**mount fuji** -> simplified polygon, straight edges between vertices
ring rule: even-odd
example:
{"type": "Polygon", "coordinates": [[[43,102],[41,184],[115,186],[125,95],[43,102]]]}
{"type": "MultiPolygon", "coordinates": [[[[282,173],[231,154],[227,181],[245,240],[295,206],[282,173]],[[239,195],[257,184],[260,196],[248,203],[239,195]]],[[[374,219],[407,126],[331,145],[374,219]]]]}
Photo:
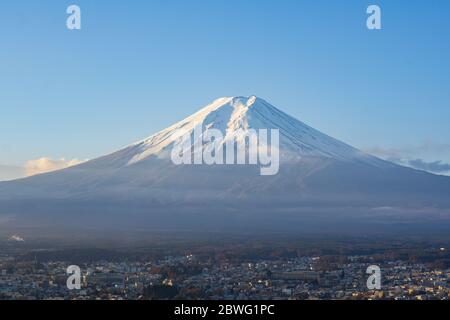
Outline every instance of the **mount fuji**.
{"type": "Polygon", "coordinates": [[[56,229],[133,230],[260,231],[306,232],[373,229],[376,225],[378,229],[434,227],[450,225],[450,178],[408,168],[376,158],[316,130],[286,114],[262,99],[253,96],[220,98],[187,118],[147,138],[108,155],[62,170],[18,180],[0,183],[0,229],[46,231],[56,229]],[[191,135],[200,125],[203,136],[213,129],[220,130],[226,140],[236,137],[236,133],[262,129],[278,129],[280,162],[278,175],[260,176],[258,165],[175,165],[171,160],[171,152],[178,138],[177,132],[181,130],[191,135]]]}

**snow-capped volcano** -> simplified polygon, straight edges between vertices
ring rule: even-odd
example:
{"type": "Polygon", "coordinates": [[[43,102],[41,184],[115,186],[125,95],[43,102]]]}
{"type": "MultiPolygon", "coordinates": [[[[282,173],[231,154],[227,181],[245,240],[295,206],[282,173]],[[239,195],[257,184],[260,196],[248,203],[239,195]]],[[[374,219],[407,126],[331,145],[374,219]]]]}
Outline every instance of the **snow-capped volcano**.
{"type": "Polygon", "coordinates": [[[262,99],[252,96],[219,98],[191,116],[147,138],[115,152],[67,169],[14,181],[0,183],[0,213],[18,225],[34,225],[74,227],[106,228],[104,224],[119,227],[202,229],[259,228],[293,229],[327,225],[331,228],[348,227],[355,224],[370,224],[376,221],[382,224],[403,223],[412,220],[419,223],[448,219],[450,215],[450,178],[434,175],[393,164],[369,155],[316,130],[284,113],[262,99]],[[203,136],[213,129],[220,131],[224,138],[223,143],[240,137],[250,130],[279,129],[280,172],[272,176],[261,176],[257,165],[175,165],[171,159],[171,152],[180,138],[180,131],[191,136],[199,126],[203,136]]]}
{"type": "Polygon", "coordinates": [[[237,131],[245,134],[248,130],[271,129],[278,129],[280,133],[280,145],[281,157],[285,159],[298,159],[303,156],[323,157],[345,161],[360,161],[380,165],[387,164],[348,145],[324,134],[314,129],[281,111],[264,100],[253,96],[249,97],[228,97],[220,98],[183,120],[157,133],[122,150],[117,155],[122,154],[127,165],[135,164],[152,156],[160,158],[168,158],[175,142],[179,137],[178,132],[182,131],[191,135],[196,127],[201,126],[203,134],[212,129],[220,130],[225,138],[224,144],[231,139],[236,139],[237,131]]]}

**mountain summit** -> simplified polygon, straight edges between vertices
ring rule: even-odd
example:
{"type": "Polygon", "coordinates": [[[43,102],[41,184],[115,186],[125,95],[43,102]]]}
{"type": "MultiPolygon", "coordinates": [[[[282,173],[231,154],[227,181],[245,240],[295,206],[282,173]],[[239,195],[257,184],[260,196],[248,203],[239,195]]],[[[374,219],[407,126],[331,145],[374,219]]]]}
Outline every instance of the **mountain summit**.
{"type": "Polygon", "coordinates": [[[245,230],[336,230],[340,229],[361,230],[361,226],[380,225],[384,227],[412,223],[416,225],[436,224],[443,225],[450,221],[450,177],[438,176],[393,164],[364,153],[317,130],[286,114],[262,99],[253,96],[220,98],[183,120],[147,138],[115,152],[67,169],[0,184],[0,221],[9,221],[0,225],[0,229],[6,225],[24,228],[87,228],[101,230],[125,229],[130,232],[136,228],[156,230],[212,230],[229,231],[241,228],[245,230]],[[191,135],[200,127],[202,136],[214,129],[220,131],[226,141],[250,130],[279,129],[280,172],[273,176],[260,176],[258,165],[176,165],[171,160],[170,153],[180,137],[179,132],[191,135]]]}
{"type": "Polygon", "coordinates": [[[201,125],[203,135],[213,128],[219,130],[226,140],[235,136],[238,131],[245,133],[249,130],[272,129],[278,129],[280,133],[280,148],[282,159],[298,159],[302,157],[320,157],[351,162],[363,162],[379,166],[386,166],[390,164],[360,151],[348,145],[322,133],[314,129],[281,111],[264,100],[255,96],[248,97],[228,97],[220,98],[183,120],[143,140],[129,146],[110,156],[114,158],[116,162],[128,165],[136,164],[151,157],[168,158],[175,142],[180,137],[176,133],[182,130],[185,134],[192,135],[195,128],[201,125]]]}

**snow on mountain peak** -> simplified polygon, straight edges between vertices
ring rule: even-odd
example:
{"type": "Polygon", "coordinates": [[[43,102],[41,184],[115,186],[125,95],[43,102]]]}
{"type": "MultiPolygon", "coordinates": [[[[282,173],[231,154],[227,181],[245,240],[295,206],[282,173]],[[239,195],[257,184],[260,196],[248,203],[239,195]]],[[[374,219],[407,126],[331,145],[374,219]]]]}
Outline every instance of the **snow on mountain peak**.
{"type": "Polygon", "coordinates": [[[352,147],[312,128],[300,121],[286,114],[259,97],[253,96],[248,97],[239,96],[235,97],[225,97],[219,98],[190,116],[159,132],[116,153],[127,158],[123,159],[127,165],[135,164],[152,156],[160,158],[169,158],[173,145],[180,137],[180,131],[190,135],[197,126],[202,126],[203,133],[211,129],[217,129],[221,131],[226,140],[236,137],[236,132],[245,132],[251,129],[257,130],[262,129],[278,129],[280,134],[280,153],[281,159],[298,159],[304,157],[324,157],[344,161],[360,161],[377,165],[383,162],[352,147]]]}

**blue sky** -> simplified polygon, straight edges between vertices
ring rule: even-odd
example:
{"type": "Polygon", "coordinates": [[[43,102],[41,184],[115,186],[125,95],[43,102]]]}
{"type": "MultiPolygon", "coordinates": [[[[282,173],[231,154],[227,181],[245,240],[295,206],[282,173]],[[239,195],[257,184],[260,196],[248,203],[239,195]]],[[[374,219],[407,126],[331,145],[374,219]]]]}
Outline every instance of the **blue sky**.
{"type": "Polygon", "coordinates": [[[450,1],[421,1],[373,1],[225,0],[188,0],[111,1],[102,0],[42,1],[5,0],[0,3],[0,166],[22,166],[29,160],[44,157],[55,159],[90,159],[110,152],[149,135],[185,117],[218,97],[256,94],[289,114],[330,135],[363,150],[369,150],[383,157],[450,163],[450,1]],[[378,4],[382,11],[382,31],[369,31],[366,27],[366,9],[369,4],[378,4]],[[66,8],[71,4],[80,5],[82,12],[82,31],[66,30],[66,8]]]}

